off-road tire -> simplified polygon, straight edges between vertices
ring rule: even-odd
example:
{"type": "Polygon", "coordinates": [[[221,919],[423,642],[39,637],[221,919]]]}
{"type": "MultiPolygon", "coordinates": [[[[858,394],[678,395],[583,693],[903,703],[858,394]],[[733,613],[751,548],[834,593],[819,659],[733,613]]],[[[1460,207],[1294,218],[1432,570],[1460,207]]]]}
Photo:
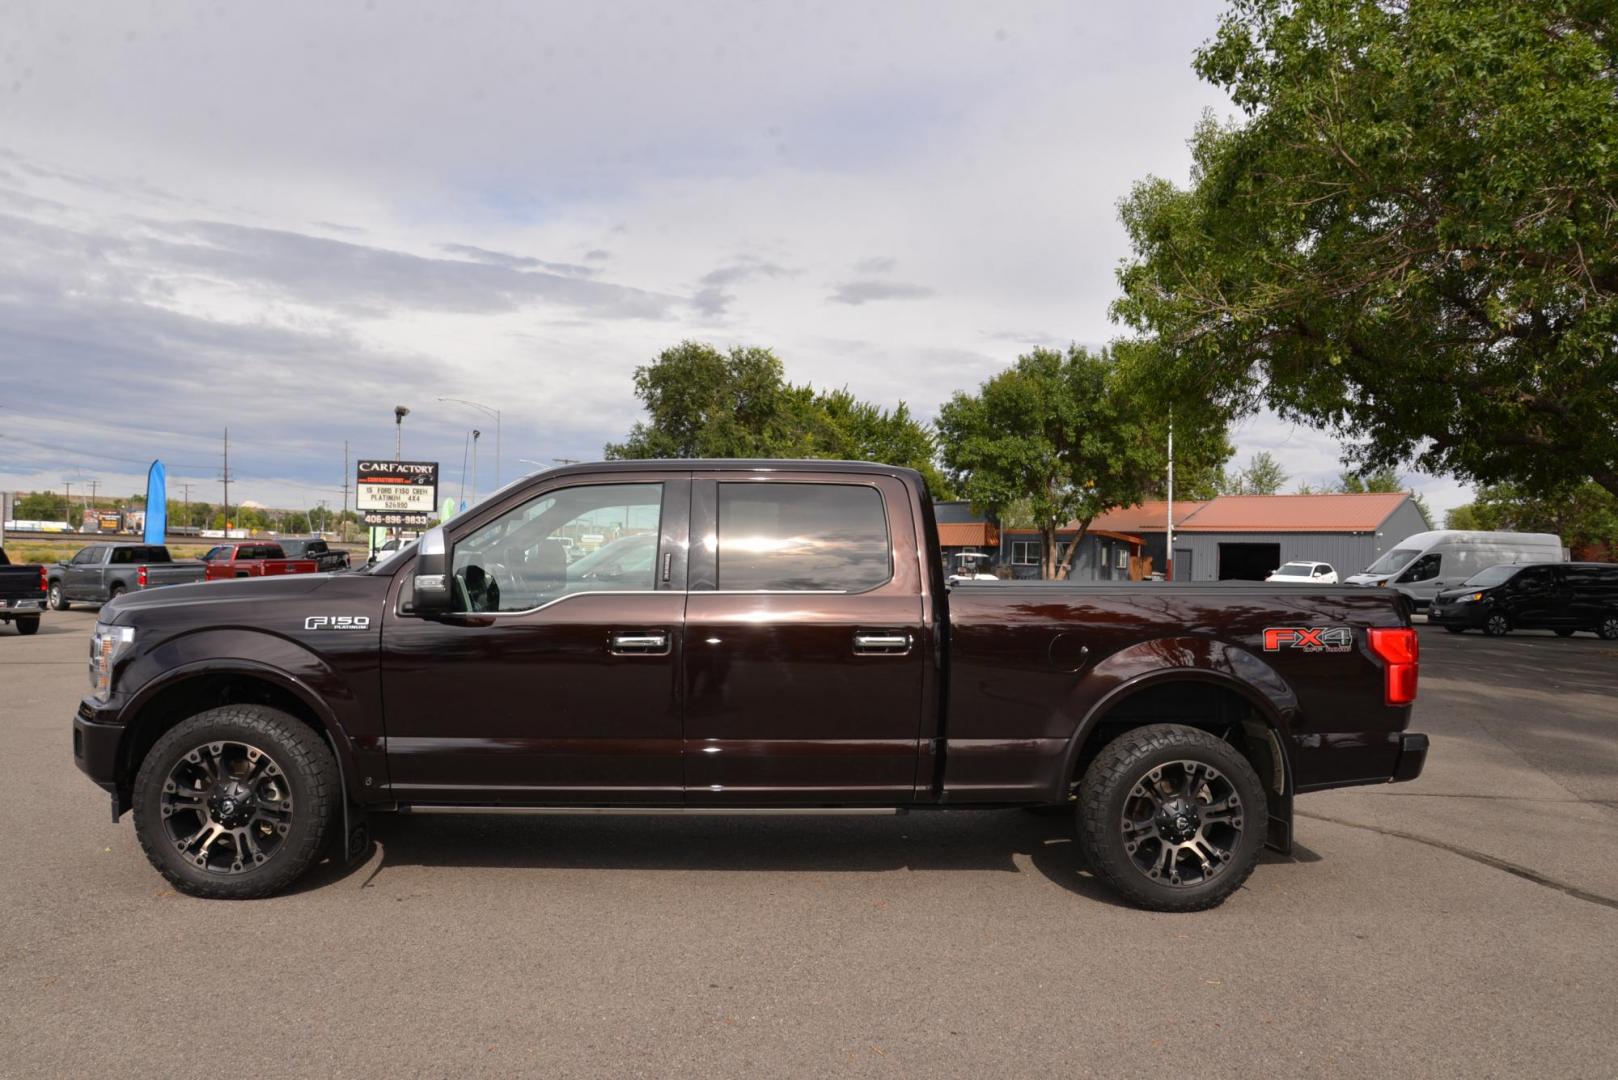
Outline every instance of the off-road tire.
{"type": "Polygon", "coordinates": [[[182,722],[158,740],[139,766],[132,799],[136,834],[150,862],[178,891],[210,899],[254,899],[269,896],[287,888],[318,860],[341,827],[341,785],[337,764],[324,737],[308,725],[279,710],[257,705],[232,705],[205,711],[182,722]],[[293,812],[285,839],[264,863],[229,875],[200,868],[178,853],[162,821],[162,798],[171,770],[193,750],[221,741],[245,743],[263,750],[278,764],[290,787],[293,812]]]}
{"type": "Polygon", "coordinates": [[[15,620],[18,635],[29,636],[37,633],[40,627],[41,619],[37,617],[21,618],[15,620]]]}
{"type": "Polygon", "coordinates": [[[1503,637],[1512,629],[1510,620],[1503,612],[1493,612],[1486,617],[1483,624],[1483,631],[1487,636],[1496,637],[1503,637]]]}
{"type": "Polygon", "coordinates": [[[70,603],[66,598],[60,581],[50,581],[48,588],[48,604],[55,611],[67,611],[70,607],[70,603]]]}
{"type": "Polygon", "coordinates": [[[1248,761],[1232,745],[1198,729],[1163,723],[1132,729],[1106,745],[1086,770],[1081,782],[1077,825],[1079,844],[1089,868],[1135,906],[1159,912],[1193,912],[1216,907],[1242,886],[1253,870],[1264,847],[1268,814],[1264,785],[1248,761]],[[1148,878],[1127,853],[1121,823],[1134,787],[1161,765],[1190,760],[1211,767],[1228,779],[1240,798],[1245,817],[1237,845],[1232,849],[1229,861],[1207,881],[1186,887],[1148,878]]]}

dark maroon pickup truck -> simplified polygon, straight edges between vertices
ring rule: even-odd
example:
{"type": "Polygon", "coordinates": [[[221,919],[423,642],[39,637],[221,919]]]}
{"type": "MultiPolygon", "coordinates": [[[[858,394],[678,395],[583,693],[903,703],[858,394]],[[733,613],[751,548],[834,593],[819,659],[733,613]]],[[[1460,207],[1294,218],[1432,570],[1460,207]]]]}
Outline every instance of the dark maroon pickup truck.
{"type": "Polygon", "coordinates": [[[73,722],[77,763],[111,795],[114,819],[130,808],[149,859],[178,889],[208,897],[259,897],[286,887],[330,848],[339,858],[366,850],[365,814],[413,807],[900,808],[1073,807],[1085,863],[1136,905],[1188,911],[1218,904],[1245,881],[1265,845],[1289,847],[1294,796],[1311,790],[1416,778],[1428,739],[1406,732],[1416,687],[1416,640],[1403,599],[1390,591],[1312,585],[971,583],[945,588],[931,503],[918,474],[901,468],[841,462],[638,461],[564,467],[521,480],[387,559],[357,573],[182,586],[121,598],[104,608],[91,650],[91,688],[73,722]]]}

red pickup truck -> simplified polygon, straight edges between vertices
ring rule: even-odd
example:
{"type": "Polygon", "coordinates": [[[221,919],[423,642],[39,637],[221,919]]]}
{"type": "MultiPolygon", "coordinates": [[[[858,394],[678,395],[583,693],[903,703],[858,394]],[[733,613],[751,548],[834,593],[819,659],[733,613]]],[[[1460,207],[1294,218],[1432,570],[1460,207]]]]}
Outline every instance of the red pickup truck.
{"type": "Polygon", "coordinates": [[[202,557],[206,567],[204,581],[319,572],[318,561],[311,559],[289,559],[279,544],[258,542],[215,546],[202,557]]]}

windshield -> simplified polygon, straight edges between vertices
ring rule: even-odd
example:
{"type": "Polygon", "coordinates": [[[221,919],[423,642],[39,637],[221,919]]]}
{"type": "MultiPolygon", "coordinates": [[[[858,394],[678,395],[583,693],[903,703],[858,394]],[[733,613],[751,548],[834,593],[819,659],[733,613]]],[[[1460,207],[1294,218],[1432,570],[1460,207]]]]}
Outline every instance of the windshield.
{"type": "Polygon", "coordinates": [[[1370,565],[1364,572],[1368,574],[1390,574],[1400,570],[1421,553],[1419,549],[1409,548],[1401,548],[1389,551],[1370,565]]]}
{"type": "Polygon", "coordinates": [[[1312,576],[1314,564],[1308,563],[1295,562],[1284,564],[1275,571],[1275,575],[1288,576],[1312,576]]]}
{"type": "Polygon", "coordinates": [[[1501,564],[1484,569],[1464,582],[1465,586],[1486,587],[1497,586],[1509,580],[1521,570],[1523,566],[1511,564],[1501,564]]]}

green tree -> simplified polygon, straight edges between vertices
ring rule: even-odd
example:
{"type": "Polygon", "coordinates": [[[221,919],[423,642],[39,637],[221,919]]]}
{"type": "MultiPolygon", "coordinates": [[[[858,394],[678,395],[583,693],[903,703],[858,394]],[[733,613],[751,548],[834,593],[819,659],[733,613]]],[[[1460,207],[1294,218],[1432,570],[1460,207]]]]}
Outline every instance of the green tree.
{"type": "Polygon", "coordinates": [[[1250,456],[1247,467],[1228,474],[1222,473],[1218,493],[1228,495],[1273,495],[1279,493],[1289,477],[1282,465],[1268,451],[1260,451],[1250,456]]]}
{"type": "MultiPolygon", "coordinates": [[[[957,486],[977,511],[999,518],[1011,511],[1040,530],[1044,578],[1065,577],[1093,518],[1110,507],[1135,505],[1162,485],[1167,462],[1167,416],[1116,353],[1073,346],[1063,353],[1041,348],[1018,358],[1015,365],[984,382],[976,393],[957,392],[941,409],[937,424],[944,462],[957,486]],[[1056,532],[1071,521],[1078,522],[1078,535],[1059,559],[1056,532]]],[[[1176,458],[1195,468],[1228,451],[1223,429],[1189,426],[1183,437],[1176,431],[1176,458]]]]}
{"type": "Polygon", "coordinates": [[[865,460],[914,468],[923,473],[935,498],[950,494],[936,462],[933,434],[901,403],[891,410],[860,401],[845,389],[824,392],[786,382],[782,362],[767,348],[735,347],[725,354],[709,344],[687,341],[662,352],[653,363],[635,369],[635,391],[648,416],[635,424],[624,441],[605,446],[607,458],[809,458],[865,460]]]}
{"type": "Polygon", "coordinates": [[[1152,178],[1138,184],[1120,208],[1135,251],[1119,272],[1123,295],[1113,312],[1153,342],[1166,379],[1202,387],[1236,411],[1268,406],[1288,418],[1326,425],[1354,444],[1352,460],[1367,469],[1414,462],[1425,471],[1552,490],[1589,479],[1618,494],[1618,6],[1607,0],[1471,0],[1461,3],[1366,0],[1236,0],[1194,62],[1200,76],[1230,93],[1244,116],[1227,126],[1206,118],[1194,132],[1191,188],[1152,178]]]}

